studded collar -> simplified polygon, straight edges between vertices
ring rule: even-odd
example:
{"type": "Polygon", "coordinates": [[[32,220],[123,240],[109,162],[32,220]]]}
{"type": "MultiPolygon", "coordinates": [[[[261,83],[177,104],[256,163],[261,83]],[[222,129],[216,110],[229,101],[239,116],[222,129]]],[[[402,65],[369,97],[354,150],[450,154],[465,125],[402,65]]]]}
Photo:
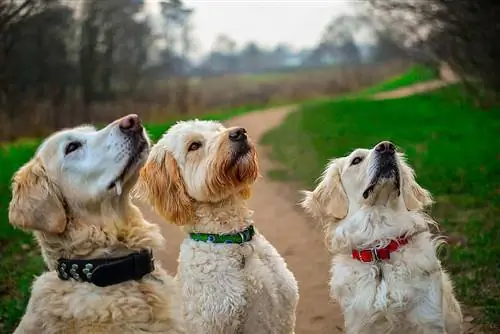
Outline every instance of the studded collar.
{"type": "Polygon", "coordinates": [[[154,270],[154,264],[152,251],[144,249],[122,257],[114,258],[82,259],[59,259],[57,263],[57,269],[58,277],[62,280],[71,280],[90,283],[100,287],[109,286],[131,280],[138,280],[150,273],[154,270]]]}

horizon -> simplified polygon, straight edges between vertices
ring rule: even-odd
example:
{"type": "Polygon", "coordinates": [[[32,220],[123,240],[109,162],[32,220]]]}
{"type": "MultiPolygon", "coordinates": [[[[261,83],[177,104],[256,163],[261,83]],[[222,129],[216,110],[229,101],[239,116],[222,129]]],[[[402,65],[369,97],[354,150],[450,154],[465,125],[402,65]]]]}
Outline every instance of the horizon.
{"type": "MultiPolygon", "coordinates": [[[[235,41],[239,49],[249,42],[254,42],[264,48],[270,48],[280,44],[287,44],[294,50],[315,48],[327,24],[337,16],[356,12],[354,5],[360,2],[355,0],[341,0],[337,1],[319,0],[296,0],[292,1],[272,0],[185,0],[184,4],[194,10],[192,21],[192,34],[194,41],[194,49],[191,56],[197,59],[201,58],[210,52],[216,39],[220,35],[226,35],[235,41]]],[[[145,0],[146,10],[153,15],[157,15],[159,11],[158,0],[145,0]]],[[[367,42],[370,38],[365,34],[358,34],[355,39],[359,43],[367,42]]]]}

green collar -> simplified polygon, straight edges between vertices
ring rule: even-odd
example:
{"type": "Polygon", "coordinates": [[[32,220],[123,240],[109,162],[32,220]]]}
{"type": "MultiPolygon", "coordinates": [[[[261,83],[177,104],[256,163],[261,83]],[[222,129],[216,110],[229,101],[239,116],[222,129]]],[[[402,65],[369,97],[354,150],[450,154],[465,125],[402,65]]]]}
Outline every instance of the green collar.
{"type": "Polygon", "coordinates": [[[254,235],[255,235],[255,231],[253,225],[251,225],[244,230],[240,232],[232,234],[219,234],[197,233],[190,233],[190,237],[192,240],[213,243],[238,244],[241,244],[245,242],[251,241],[254,235]]]}

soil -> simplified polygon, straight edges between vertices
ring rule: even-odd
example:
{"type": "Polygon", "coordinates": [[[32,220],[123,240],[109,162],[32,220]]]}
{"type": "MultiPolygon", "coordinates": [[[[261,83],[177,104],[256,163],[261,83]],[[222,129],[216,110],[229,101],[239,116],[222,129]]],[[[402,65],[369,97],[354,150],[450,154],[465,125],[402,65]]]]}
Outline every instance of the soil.
{"type": "MultiPolygon", "coordinates": [[[[323,233],[301,211],[289,195],[283,196],[284,193],[296,192],[291,185],[273,181],[268,178],[267,173],[273,165],[265,153],[265,148],[258,144],[261,136],[269,130],[277,126],[289,112],[293,110],[293,106],[286,106],[248,114],[234,118],[226,122],[227,126],[241,126],[246,128],[253,141],[257,146],[262,176],[254,185],[249,205],[254,211],[253,217],[256,225],[261,233],[272,243],[284,258],[299,283],[300,298],[297,313],[296,333],[305,334],[343,333],[343,318],[338,307],[329,299],[329,272],[331,257],[326,250],[323,233]]],[[[158,257],[166,269],[172,274],[176,273],[179,245],[186,236],[177,227],[166,223],[159,217],[146,205],[138,203],[147,220],[159,224],[165,237],[167,244],[158,257]]]]}
{"type": "MultiPolygon", "coordinates": [[[[254,221],[259,230],[277,249],[284,258],[299,283],[300,298],[297,313],[296,333],[305,334],[344,333],[343,317],[338,306],[329,298],[329,271],[331,263],[331,255],[326,251],[323,232],[307,217],[297,205],[297,189],[293,185],[271,180],[267,175],[275,163],[268,158],[264,147],[259,144],[260,137],[269,130],[278,126],[289,112],[293,111],[294,106],[286,106],[259,111],[236,117],[226,122],[227,126],[244,126],[257,146],[262,176],[254,185],[250,206],[254,211],[254,221]]],[[[167,243],[158,256],[164,267],[172,274],[176,273],[179,245],[186,236],[177,227],[166,223],[144,204],[138,203],[147,220],[159,224],[167,243]]],[[[445,78],[445,80],[438,80],[417,84],[389,92],[377,94],[372,98],[379,99],[386,99],[402,97],[428,90],[436,89],[456,80],[445,78]]],[[[475,332],[470,324],[466,324],[466,333],[475,332]]]]}

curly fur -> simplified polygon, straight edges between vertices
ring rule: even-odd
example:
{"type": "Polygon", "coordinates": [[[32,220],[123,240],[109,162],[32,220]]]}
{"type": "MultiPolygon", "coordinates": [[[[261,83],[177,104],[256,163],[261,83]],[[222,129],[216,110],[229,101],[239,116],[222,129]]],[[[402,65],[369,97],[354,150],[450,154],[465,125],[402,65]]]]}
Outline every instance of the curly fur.
{"type": "MultiPolygon", "coordinates": [[[[135,142],[120,132],[117,121],[99,131],[91,127],[82,127],[60,131],[44,141],[33,159],[21,168],[13,177],[13,198],[10,204],[9,217],[12,225],[33,232],[40,246],[48,271],[35,278],[26,312],[15,332],[20,334],[93,333],[184,333],[177,287],[174,278],[170,276],[155,262],[155,271],[138,281],[130,281],[106,287],[99,287],[92,284],[72,280],[64,281],[59,279],[55,270],[58,258],[83,259],[123,256],[133,251],[143,249],[158,249],[164,242],[157,226],[145,221],[141,213],[129,200],[129,190],[136,181],[139,169],[144,162],[147,151],[129,171],[114,188],[107,189],[129,163],[135,142]],[[67,144],[76,141],[83,145],[73,153],[65,155],[64,151],[67,144]]],[[[148,141],[144,134],[142,140],[148,141]]]]}
{"type": "Polygon", "coordinates": [[[429,227],[437,224],[420,210],[433,202],[430,194],[416,183],[413,171],[401,154],[397,154],[395,159],[401,182],[396,184],[395,178],[382,179],[367,198],[362,196],[373,175],[377,162],[375,150],[357,149],[348,156],[332,160],[327,167],[315,191],[305,191],[302,205],[306,211],[325,225],[330,249],[334,255],[331,270],[331,297],[339,302],[344,314],[347,333],[444,333],[453,334],[461,332],[462,315],[459,304],[454,296],[451,280],[442,267],[436,253],[436,248],[442,243],[442,239],[431,234],[429,227]],[[382,247],[402,235],[410,235],[410,242],[392,254],[390,260],[371,263],[364,263],[352,258],[351,250],[382,247]],[[361,159],[360,163],[351,164],[355,158],[361,159]]]}
{"type": "MultiPolygon", "coordinates": [[[[259,175],[255,149],[250,140],[237,142],[229,140],[229,134],[234,128],[227,129],[217,122],[194,120],[176,123],[154,147],[141,173],[137,193],[151,203],[158,213],[170,222],[179,225],[185,232],[230,233],[241,231],[253,223],[246,201],[250,195],[250,188],[259,175]]],[[[253,240],[242,245],[216,244],[195,241],[188,238],[181,245],[177,278],[183,298],[184,314],[188,333],[221,334],[243,333],[248,334],[289,334],[294,332],[296,307],[298,300],[298,289],[296,280],[275,248],[257,231],[253,240]]]]}

